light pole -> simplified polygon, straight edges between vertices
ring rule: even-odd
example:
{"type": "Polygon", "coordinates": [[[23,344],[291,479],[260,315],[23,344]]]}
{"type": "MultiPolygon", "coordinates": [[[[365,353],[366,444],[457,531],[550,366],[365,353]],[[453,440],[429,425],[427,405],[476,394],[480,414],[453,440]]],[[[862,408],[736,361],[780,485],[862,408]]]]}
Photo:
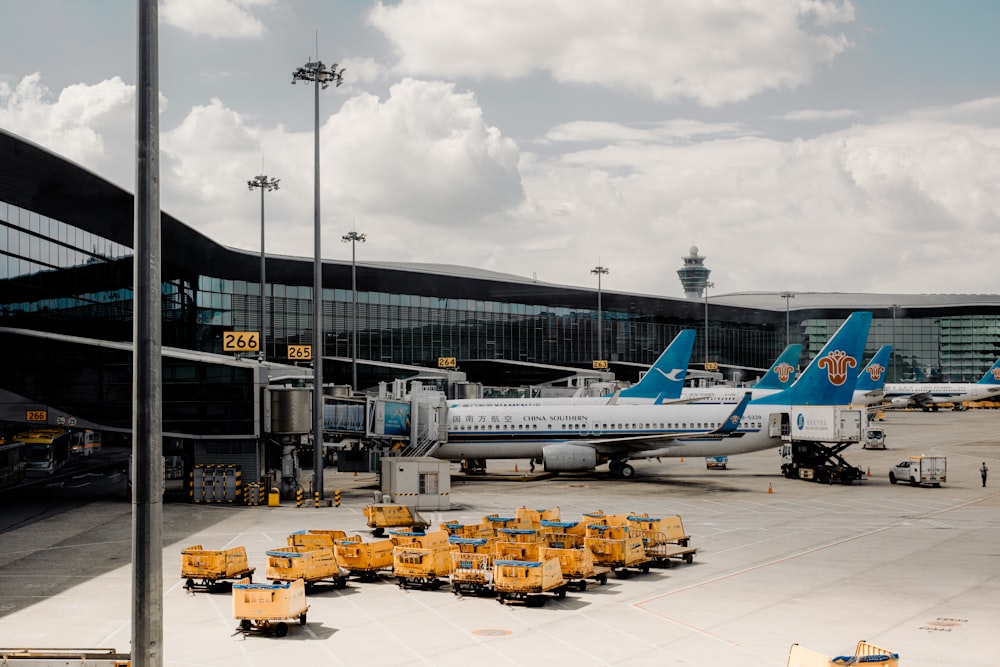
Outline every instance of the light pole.
{"type": "Polygon", "coordinates": [[[715,286],[713,282],[706,282],[704,288],[705,312],[705,330],[704,353],[704,360],[706,367],[709,361],[708,354],[709,346],[708,325],[709,327],[708,312],[708,288],[715,286]]]}
{"type": "Polygon", "coordinates": [[[786,291],[779,295],[786,300],[786,346],[790,345],[790,299],[795,298],[794,292],[786,291]]]}
{"type": "Polygon", "coordinates": [[[597,323],[597,360],[604,360],[603,353],[602,317],[602,299],[601,276],[609,273],[609,268],[599,265],[590,271],[592,274],[596,274],[598,279],[597,323]]]}
{"type": "Polygon", "coordinates": [[[319,93],[320,87],[326,89],[332,81],[338,88],[342,83],[343,67],[338,72],[336,63],[328,70],[322,61],[309,62],[293,71],[292,85],[299,81],[313,82],[314,86],[314,278],[313,366],[314,370],[313,401],[314,492],[323,499],[323,367],[322,286],[320,188],[319,93]]]}
{"type": "Polygon", "coordinates": [[[352,252],[352,324],[351,329],[352,361],[352,390],[357,390],[357,301],[356,278],[356,256],[355,251],[357,242],[366,242],[366,234],[359,234],[353,230],[342,237],[342,242],[351,242],[352,252]]]}
{"type": "Polygon", "coordinates": [[[279,189],[279,179],[269,178],[265,175],[259,175],[248,181],[248,189],[251,191],[259,187],[261,191],[261,200],[260,209],[261,213],[260,236],[260,324],[261,322],[259,360],[262,362],[266,360],[266,329],[267,313],[265,299],[266,274],[265,269],[265,192],[279,189]]]}

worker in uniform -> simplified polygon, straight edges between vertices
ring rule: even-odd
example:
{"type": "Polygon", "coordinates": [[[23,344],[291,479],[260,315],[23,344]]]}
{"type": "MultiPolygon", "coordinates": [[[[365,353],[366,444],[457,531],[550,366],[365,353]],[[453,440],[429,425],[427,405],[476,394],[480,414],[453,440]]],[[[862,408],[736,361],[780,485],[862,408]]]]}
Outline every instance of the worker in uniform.
{"type": "Polygon", "coordinates": [[[988,472],[988,468],[985,462],[983,462],[980,470],[982,481],[982,486],[985,487],[987,479],[988,472]]]}

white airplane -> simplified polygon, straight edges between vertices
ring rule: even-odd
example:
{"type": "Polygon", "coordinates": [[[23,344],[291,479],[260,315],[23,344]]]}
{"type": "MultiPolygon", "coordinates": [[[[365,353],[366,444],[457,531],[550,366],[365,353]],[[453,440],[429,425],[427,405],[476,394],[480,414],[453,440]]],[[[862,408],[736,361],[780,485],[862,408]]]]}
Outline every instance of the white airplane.
{"type": "Polygon", "coordinates": [[[729,404],[738,403],[748,390],[753,400],[789,388],[795,381],[802,344],[789,344],[761,379],[750,388],[730,387],[683,387],[678,402],[702,404],[706,403],[729,404]]]}
{"type": "Polygon", "coordinates": [[[752,401],[747,395],[735,407],[716,403],[624,405],[620,404],[479,406],[473,405],[449,405],[447,420],[448,440],[430,454],[446,460],[528,458],[542,462],[548,472],[592,471],[599,463],[608,462],[611,473],[631,478],[635,471],[627,460],[676,456],[721,456],[748,452],[780,446],[783,435],[793,434],[797,429],[819,433],[836,419],[834,410],[816,410],[816,406],[843,406],[850,403],[856,376],[849,370],[859,365],[871,320],[871,313],[853,313],[790,388],[752,401]]]}
{"type": "Polygon", "coordinates": [[[974,383],[886,383],[884,389],[884,399],[894,407],[920,407],[925,411],[938,409],[938,404],[945,403],[960,404],[967,401],[986,400],[1000,395],[1000,358],[993,365],[980,380],[974,383]]]}

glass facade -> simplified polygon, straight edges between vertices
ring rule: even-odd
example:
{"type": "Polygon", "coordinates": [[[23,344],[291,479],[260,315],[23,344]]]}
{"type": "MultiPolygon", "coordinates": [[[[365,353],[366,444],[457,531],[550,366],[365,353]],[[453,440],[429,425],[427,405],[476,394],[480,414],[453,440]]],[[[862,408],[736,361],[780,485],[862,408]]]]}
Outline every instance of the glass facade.
{"type": "MultiPolygon", "coordinates": [[[[455,357],[461,360],[509,360],[557,366],[589,367],[598,350],[596,307],[568,306],[569,301],[589,303],[589,291],[547,286],[553,298],[540,297],[529,284],[508,291],[502,283],[493,291],[527,294],[530,298],[498,300],[488,284],[469,289],[470,279],[434,277],[437,297],[397,290],[372,290],[359,280],[357,312],[358,359],[435,368],[438,357],[455,357]]],[[[0,325],[126,342],[132,337],[132,251],[128,246],[82,228],[0,200],[0,325]]],[[[663,299],[655,314],[629,303],[629,295],[606,294],[604,299],[601,348],[608,361],[650,365],[682,328],[698,330],[692,364],[708,361],[740,367],[766,368],[785,345],[785,314],[780,308],[747,316],[744,308],[711,306],[707,323],[700,305],[663,299]]],[[[208,262],[198,271],[181,270],[164,247],[162,345],[221,354],[223,331],[260,331],[260,287],[256,278],[257,258],[228,251],[232,262],[208,262]]],[[[976,381],[1000,354],[1000,314],[966,314],[941,308],[933,317],[900,309],[874,319],[868,344],[871,355],[883,344],[894,344],[890,381],[976,381]]],[[[310,260],[299,261],[294,280],[278,280],[266,286],[268,360],[287,361],[287,345],[312,344],[313,299],[310,260]]],[[[351,332],[355,329],[350,283],[325,288],[323,298],[324,356],[351,358],[351,332]]],[[[803,363],[811,359],[848,314],[841,308],[828,320],[807,312],[792,312],[792,342],[804,343],[803,363]]],[[[326,382],[346,382],[336,369],[327,369],[326,382]]],[[[736,379],[753,379],[750,372],[736,379]]]]}

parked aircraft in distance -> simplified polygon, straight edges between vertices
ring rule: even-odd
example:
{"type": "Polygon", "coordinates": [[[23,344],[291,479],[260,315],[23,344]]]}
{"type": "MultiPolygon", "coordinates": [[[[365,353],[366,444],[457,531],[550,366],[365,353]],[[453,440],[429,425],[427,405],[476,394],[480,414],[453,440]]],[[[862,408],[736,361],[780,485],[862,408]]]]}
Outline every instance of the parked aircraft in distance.
{"type": "Polygon", "coordinates": [[[735,403],[739,401],[744,393],[749,391],[754,399],[786,389],[794,383],[802,348],[802,344],[789,344],[779,356],[758,383],[749,388],[717,386],[713,387],[686,387],[681,390],[680,402],[695,403],[735,403]]]}
{"type": "Polygon", "coordinates": [[[964,402],[984,400],[1000,396],[1000,357],[981,379],[974,383],[886,383],[884,389],[884,399],[894,407],[919,407],[926,411],[932,410],[936,411],[940,403],[952,403],[959,405],[964,402]]]}
{"type": "Polygon", "coordinates": [[[816,406],[844,406],[850,403],[857,375],[852,371],[859,366],[871,320],[871,313],[853,313],[790,388],[747,402],[747,397],[735,406],[713,403],[543,405],[449,405],[447,421],[448,440],[430,453],[434,457],[451,460],[528,458],[542,462],[548,472],[590,471],[607,461],[611,473],[632,478],[634,470],[627,460],[676,456],[721,456],[748,452],[780,446],[783,437],[806,424],[811,429],[836,419],[835,410],[814,410],[816,406]],[[807,420],[801,412],[804,408],[813,410],[807,420]]]}
{"type": "Polygon", "coordinates": [[[881,403],[883,399],[885,382],[887,374],[887,368],[892,350],[892,345],[883,345],[858,375],[852,402],[852,405],[866,406],[881,403]]]}
{"type": "Polygon", "coordinates": [[[583,396],[516,398],[454,399],[448,402],[449,408],[464,407],[568,405],[627,404],[645,404],[680,397],[685,380],[695,338],[695,330],[682,330],[638,382],[631,386],[620,390],[609,396],[583,396]]]}

